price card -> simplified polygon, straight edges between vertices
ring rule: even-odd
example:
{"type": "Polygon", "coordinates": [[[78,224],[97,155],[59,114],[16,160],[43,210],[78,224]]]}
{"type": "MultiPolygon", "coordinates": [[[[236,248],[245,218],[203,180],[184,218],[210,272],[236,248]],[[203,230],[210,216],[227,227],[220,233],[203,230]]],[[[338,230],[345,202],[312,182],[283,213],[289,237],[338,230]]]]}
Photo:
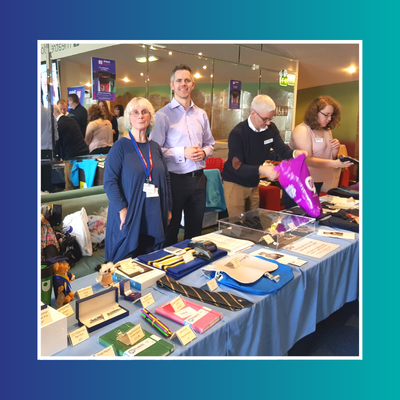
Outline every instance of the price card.
{"type": "Polygon", "coordinates": [[[142,306],[142,308],[146,308],[155,302],[155,301],[153,297],[151,292],[142,297],[140,299],[142,306]]]}
{"type": "Polygon", "coordinates": [[[94,294],[93,291],[92,286],[87,286],[89,287],[83,288],[81,289],[77,291],[77,292],[79,299],[82,299],[90,296],[94,294]]]}
{"type": "Polygon", "coordinates": [[[270,234],[266,234],[268,235],[263,236],[263,240],[268,244],[270,244],[274,242],[274,240],[270,234]]]}
{"type": "Polygon", "coordinates": [[[41,326],[47,325],[47,324],[52,322],[53,320],[50,314],[49,308],[47,308],[41,311],[41,326]]]}
{"type": "Polygon", "coordinates": [[[296,266],[302,266],[307,263],[307,261],[298,259],[296,259],[294,260],[289,263],[296,266]]]}
{"type": "Polygon", "coordinates": [[[68,317],[74,314],[74,310],[72,308],[70,304],[67,304],[62,307],[61,307],[56,311],[58,311],[67,317],[68,317]]]}
{"type": "Polygon", "coordinates": [[[239,259],[235,257],[230,261],[229,266],[235,268],[233,269],[237,269],[241,264],[239,259]]]}
{"type": "Polygon", "coordinates": [[[209,291],[214,291],[217,287],[218,289],[218,285],[217,282],[215,278],[211,279],[211,280],[207,282],[207,284],[209,291]]]}
{"type": "Polygon", "coordinates": [[[103,350],[93,355],[96,357],[102,357],[106,356],[115,357],[115,353],[112,345],[109,346],[103,350]]]}
{"type": "Polygon", "coordinates": [[[184,263],[187,263],[193,260],[194,259],[193,254],[191,251],[189,251],[182,255],[184,263]]]}
{"type": "Polygon", "coordinates": [[[192,341],[197,338],[196,334],[193,331],[189,325],[186,325],[180,329],[176,332],[176,334],[182,345],[184,346],[192,341]]]}
{"type": "Polygon", "coordinates": [[[173,299],[170,303],[174,310],[174,312],[178,312],[179,311],[185,307],[185,304],[181,296],[177,296],[177,297],[173,299]]]}
{"type": "Polygon", "coordinates": [[[126,333],[126,334],[128,337],[131,344],[135,344],[136,343],[145,336],[145,335],[141,326],[141,324],[139,324],[137,325],[126,333]]]}
{"type": "Polygon", "coordinates": [[[86,326],[84,326],[72,332],[68,335],[70,339],[72,346],[74,346],[88,339],[89,339],[89,335],[86,326]]]}

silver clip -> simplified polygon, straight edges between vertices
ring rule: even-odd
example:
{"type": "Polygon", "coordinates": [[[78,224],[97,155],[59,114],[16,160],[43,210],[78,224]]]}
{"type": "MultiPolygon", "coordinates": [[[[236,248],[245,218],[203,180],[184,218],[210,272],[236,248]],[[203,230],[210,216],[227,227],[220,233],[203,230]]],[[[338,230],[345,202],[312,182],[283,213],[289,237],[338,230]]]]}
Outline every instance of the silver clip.
{"type": "Polygon", "coordinates": [[[267,278],[273,281],[278,282],[279,282],[280,278],[280,275],[273,276],[273,275],[268,272],[266,272],[265,271],[264,276],[267,278]]]}

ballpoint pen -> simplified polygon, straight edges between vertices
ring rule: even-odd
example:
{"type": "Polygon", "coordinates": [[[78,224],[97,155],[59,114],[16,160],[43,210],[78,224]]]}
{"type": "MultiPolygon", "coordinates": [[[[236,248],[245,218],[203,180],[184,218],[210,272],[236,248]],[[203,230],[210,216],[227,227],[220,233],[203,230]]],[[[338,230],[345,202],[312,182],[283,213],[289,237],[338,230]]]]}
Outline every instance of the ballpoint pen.
{"type": "Polygon", "coordinates": [[[141,312],[142,317],[157,329],[165,336],[168,337],[172,336],[173,332],[165,325],[158,319],[146,309],[142,309],[141,312]]]}

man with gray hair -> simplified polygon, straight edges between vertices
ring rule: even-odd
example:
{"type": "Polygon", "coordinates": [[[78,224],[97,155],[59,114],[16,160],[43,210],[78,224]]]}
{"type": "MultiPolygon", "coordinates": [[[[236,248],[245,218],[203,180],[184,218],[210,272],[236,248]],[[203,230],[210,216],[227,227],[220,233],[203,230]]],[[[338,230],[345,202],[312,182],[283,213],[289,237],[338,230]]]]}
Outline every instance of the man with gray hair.
{"type": "Polygon", "coordinates": [[[250,115],[248,119],[238,124],[231,132],[228,139],[228,158],[224,165],[222,174],[225,198],[229,216],[238,215],[247,211],[259,208],[259,192],[258,187],[261,176],[265,176],[271,181],[276,180],[280,174],[271,166],[264,166],[263,163],[270,158],[271,148],[283,159],[293,158],[307,152],[300,150],[293,150],[284,143],[276,126],[272,121],[275,115],[276,106],[273,100],[267,95],[258,95],[252,100],[250,115]]]}

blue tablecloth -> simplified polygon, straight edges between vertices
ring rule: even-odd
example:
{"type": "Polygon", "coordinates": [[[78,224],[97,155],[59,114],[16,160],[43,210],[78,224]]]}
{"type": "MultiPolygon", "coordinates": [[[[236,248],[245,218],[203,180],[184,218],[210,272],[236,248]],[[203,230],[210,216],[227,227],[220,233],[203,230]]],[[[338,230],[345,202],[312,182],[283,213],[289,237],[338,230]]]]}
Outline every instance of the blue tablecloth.
{"type": "MultiPolygon", "coordinates": [[[[235,312],[208,305],[206,306],[224,313],[224,318],[209,330],[184,347],[180,343],[177,337],[170,341],[175,344],[175,350],[168,358],[183,356],[205,356],[209,357],[228,356],[232,357],[253,356],[283,356],[299,340],[314,331],[317,323],[326,318],[345,304],[358,298],[359,276],[359,243],[357,233],[356,240],[349,240],[321,237],[313,233],[312,238],[341,245],[338,249],[319,259],[298,255],[300,259],[309,261],[302,267],[293,267],[294,278],[280,290],[269,295],[254,295],[222,286],[216,291],[227,291],[252,301],[254,306],[235,312]]],[[[90,338],[74,347],[70,346],[64,350],[54,355],[54,357],[81,357],[88,358],[105,348],[98,341],[98,337],[125,322],[141,323],[145,330],[158,334],[158,331],[140,317],[141,303],[132,304],[119,296],[119,304],[129,310],[128,317],[89,334],[90,338]]],[[[177,296],[173,292],[153,286],[142,292],[142,296],[151,292],[156,302],[147,308],[154,313],[154,308],[177,296]]],[[[105,289],[95,282],[97,272],[72,282],[72,291],[91,285],[95,293],[105,289]]],[[[181,279],[181,283],[199,287],[204,286],[208,280],[201,271],[197,270],[181,279]]],[[[75,315],[68,317],[68,333],[79,328],[75,315]]],[[[173,332],[182,326],[166,318],[162,319],[173,332]]],[[[262,246],[255,246],[245,252],[251,252],[262,246]]],[[[288,254],[295,254],[284,250],[279,251],[288,254]]],[[[70,304],[74,310],[75,301],[70,304]]]]}

